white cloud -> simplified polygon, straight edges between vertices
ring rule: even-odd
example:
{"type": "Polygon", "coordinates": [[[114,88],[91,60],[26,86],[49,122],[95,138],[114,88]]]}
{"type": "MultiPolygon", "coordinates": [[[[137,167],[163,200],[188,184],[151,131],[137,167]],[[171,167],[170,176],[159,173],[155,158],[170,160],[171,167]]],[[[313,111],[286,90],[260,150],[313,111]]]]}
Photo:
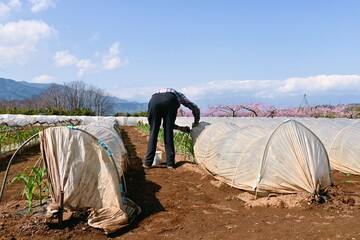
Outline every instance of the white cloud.
{"type": "Polygon", "coordinates": [[[18,0],[11,0],[6,4],[7,3],[0,2],[0,21],[4,21],[4,20],[8,19],[11,14],[12,10],[20,10],[21,8],[21,2],[18,0]]]}
{"type": "Polygon", "coordinates": [[[88,72],[96,67],[91,61],[92,60],[86,59],[82,59],[84,60],[80,60],[77,64],[78,65],[76,65],[79,70],[78,71],[78,77],[82,77],[86,72],[88,72]]]}
{"type": "Polygon", "coordinates": [[[180,90],[185,94],[196,99],[203,98],[207,98],[233,96],[245,96],[265,99],[269,99],[281,96],[301,96],[305,93],[326,94],[333,92],[334,93],[345,92],[360,92],[360,75],[320,75],[318,76],[313,76],[302,78],[291,78],[284,80],[231,80],[209,82],[202,84],[186,87],[180,90]]]}
{"type": "Polygon", "coordinates": [[[111,70],[119,67],[127,63],[127,61],[123,61],[120,57],[119,55],[120,53],[120,47],[118,42],[115,42],[115,43],[111,45],[110,49],[109,49],[107,54],[103,57],[103,62],[102,60],[103,66],[103,68],[107,70],[111,70]]]}
{"type": "MultiPolygon", "coordinates": [[[[226,103],[230,102],[234,103],[247,102],[260,102],[285,105],[299,104],[303,98],[304,94],[307,94],[313,104],[328,104],[329,101],[335,103],[357,101],[360,91],[360,75],[320,75],[301,78],[291,78],[283,80],[234,80],[214,81],[185,87],[178,90],[185,94],[188,98],[195,102],[204,103],[203,105],[211,104],[226,103]]],[[[143,102],[148,100],[157,88],[127,88],[115,87],[109,91],[114,95],[123,99],[129,99],[143,102]]]]}
{"type": "Polygon", "coordinates": [[[11,8],[7,5],[3,3],[0,2],[0,20],[5,20],[10,16],[11,8]]]}
{"type": "Polygon", "coordinates": [[[57,0],[29,0],[29,1],[31,5],[31,11],[34,12],[38,12],[43,11],[51,7],[55,7],[56,5],[57,0]]]}
{"type": "Polygon", "coordinates": [[[32,20],[26,21],[21,20],[17,22],[9,22],[5,24],[0,24],[0,64],[10,64],[15,63],[20,64],[24,63],[29,59],[31,54],[37,51],[37,47],[43,40],[48,38],[57,32],[45,23],[41,21],[36,20],[32,20]]]}
{"type": "Polygon", "coordinates": [[[53,83],[55,79],[53,76],[48,75],[44,74],[44,75],[37,76],[33,78],[32,78],[31,82],[36,83],[53,83]]]}
{"type": "Polygon", "coordinates": [[[113,57],[111,58],[110,58],[103,60],[103,65],[104,69],[105,69],[109,70],[114,69],[120,66],[121,64],[121,62],[119,58],[117,57],[113,57]]]}
{"type": "MultiPolygon", "coordinates": [[[[76,56],[71,54],[66,50],[64,51],[59,51],[54,54],[53,60],[56,66],[68,66],[75,65],[78,69],[78,74],[77,72],[78,77],[82,77],[85,74],[97,69],[97,66],[89,59],[83,59],[79,60],[76,56]]],[[[125,63],[119,58],[119,42],[114,42],[116,43],[112,44],[107,53],[102,60],[103,68],[107,70],[115,69],[125,63]]],[[[99,55],[98,53],[95,53],[95,57],[99,55]]]]}
{"type": "MultiPolygon", "coordinates": [[[[64,51],[60,51],[56,52],[53,58],[55,65],[61,67],[66,66],[70,66],[75,65],[78,69],[78,77],[82,77],[85,74],[91,72],[95,72],[97,66],[89,59],[83,59],[79,60],[76,56],[69,53],[67,49],[64,51]]],[[[102,59],[103,69],[109,70],[114,69],[124,64],[119,56],[119,43],[117,42],[112,44],[107,53],[102,59]]],[[[96,58],[99,54],[97,51],[95,55],[96,58]]]]}
{"type": "Polygon", "coordinates": [[[78,74],[77,72],[78,77],[82,77],[85,73],[87,73],[96,68],[96,65],[89,59],[81,59],[79,60],[77,56],[70,54],[67,50],[65,51],[59,51],[54,55],[53,60],[54,61],[56,66],[62,67],[67,66],[76,66],[78,69],[78,74]]]}
{"type": "Polygon", "coordinates": [[[191,98],[195,99],[204,98],[213,98],[231,96],[245,96],[252,95],[254,96],[260,93],[269,97],[273,91],[281,85],[281,81],[273,80],[226,80],[224,81],[214,81],[196,85],[186,87],[179,90],[191,98]]]}
{"type": "Polygon", "coordinates": [[[71,54],[66,50],[67,51],[60,51],[56,52],[53,58],[53,62],[54,61],[56,66],[62,67],[63,66],[67,66],[74,65],[78,63],[78,58],[75,56],[71,54]]]}
{"type": "Polygon", "coordinates": [[[21,9],[22,4],[20,0],[10,0],[8,3],[9,6],[14,9],[17,10],[21,9]]]}
{"type": "Polygon", "coordinates": [[[351,91],[355,90],[360,91],[360,75],[318,75],[320,76],[315,76],[304,78],[292,78],[285,80],[284,85],[279,88],[279,92],[287,93],[300,92],[304,93],[307,92],[314,92],[337,91],[351,91]]]}

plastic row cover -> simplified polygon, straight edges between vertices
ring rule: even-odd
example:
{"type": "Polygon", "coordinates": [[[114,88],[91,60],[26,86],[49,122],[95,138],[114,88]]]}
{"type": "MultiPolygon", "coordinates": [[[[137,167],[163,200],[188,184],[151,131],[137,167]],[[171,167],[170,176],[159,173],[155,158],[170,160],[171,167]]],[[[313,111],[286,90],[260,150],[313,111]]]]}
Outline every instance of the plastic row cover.
{"type": "MultiPolygon", "coordinates": [[[[358,144],[360,141],[360,119],[355,119],[337,118],[333,119],[327,118],[291,118],[301,123],[312,131],[321,141],[324,145],[327,151],[329,157],[331,168],[342,172],[360,175],[360,145],[358,144]]],[[[209,123],[226,122],[232,123],[238,125],[239,127],[254,126],[258,128],[273,128],[290,118],[272,118],[250,117],[249,118],[243,117],[239,118],[229,117],[206,117],[201,120],[209,123]]],[[[192,118],[178,118],[177,120],[178,124],[191,126],[192,118]]]]}
{"type": "Polygon", "coordinates": [[[46,165],[47,173],[50,184],[50,190],[51,198],[55,205],[60,206],[61,192],[63,192],[63,204],[64,208],[74,209],[91,208],[93,213],[89,216],[88,224],[91,226],[104,229],[107,233],[115,231],[123,227],[128,225],[131,220],[140,210],[133,202],[123,197],[122,193],[125,189],[125,183],[123,180],[123,172],[125,163],[126,153],[120,137],[116,132],[116,125],[112,122],[99,122],[78,128],[70,127],[51,127],[40,132],[41,151],[46,165]]]}
{"type": "MultiPolygon", "coordinates": [[[[345,173],[360,174],[360,145],[357,143],[360,142],[360,120],[338,118],[340,119],[318,118],[299,118],[295,119],[311,130],[323,143],[327,151],[329,157],[331,168],[332,168],[345,173]]],[[[285,118],[275,118],[271,119],[267,118],[245,118],[236,120],[236,125],[240,126],[240,127],[252,125],[256,126],[259,125],[263,125],[272,126],[280,124],[285,118]]]]}
{"type": "Polygon", "coordinates": [[[217,178],[232,186],[249,191],[287,193],[305,192],[315,193],[319,190],[323,190],[331,184],[331,172],[328,157],[325,148],[319,139],[307,128],[298,122],[292,120],[270,126],[256,125],[251,125],[244,127],[240,127],[234,124],[226,122],[217,122],[212,124],[202,123],[192,131],[192,135],[194,142],[194,150],[196,161],[217,178]]]}
{"type": "Polygon", "coordinates": [[[95,122],[102,121],[106,120],[117,121],[119,125],[124,126],[135,126],[140,121],[147,123],[146,117],[126,117],[94,116],[68,116],[46,115],[20,115],[4,114],[0,114],[0,125],[15,126],[24,126],[40,124],[41,125],[63,125],[68,124],[77,125],[82,124],[86,125],[95,122]]]}

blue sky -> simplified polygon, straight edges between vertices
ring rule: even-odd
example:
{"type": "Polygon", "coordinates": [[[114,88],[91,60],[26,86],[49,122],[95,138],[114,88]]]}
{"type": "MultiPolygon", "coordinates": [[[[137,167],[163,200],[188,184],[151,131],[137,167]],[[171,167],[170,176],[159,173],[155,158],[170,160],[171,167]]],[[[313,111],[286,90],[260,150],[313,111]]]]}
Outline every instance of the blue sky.
{"type": "Polygon", "coordinates": [[[79,80],[102,89],[108,93],[123,99],[146,102],[154,91],[161,87],[172,87],[182,92],[202,107],[210,105],[263,102],[277,106],[299,106],[305,93],[310,105],[359,102],[360,82],[360,1],[356,0],[194,0],[108,0],[104,1],[58,0],[0,0],[0,77],[29,82],[64,83],[79,80]]]}

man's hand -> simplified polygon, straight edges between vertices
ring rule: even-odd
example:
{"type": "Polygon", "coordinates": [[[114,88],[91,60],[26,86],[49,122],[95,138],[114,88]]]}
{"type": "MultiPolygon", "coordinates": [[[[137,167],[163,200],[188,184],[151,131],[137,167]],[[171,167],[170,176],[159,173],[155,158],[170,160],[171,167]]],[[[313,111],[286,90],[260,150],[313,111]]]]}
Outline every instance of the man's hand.
{"type": "Polygon", "coordinates": [[[179,126],[178,130],[185,133],[190,133],[190,127],[186,126],[179,126]]]}
{"type": "Polygon", "coordinates": [[[192,128],[197,127],[195,126],[199,125],[199,122],[193,122],[192,124],[192,128]]]}

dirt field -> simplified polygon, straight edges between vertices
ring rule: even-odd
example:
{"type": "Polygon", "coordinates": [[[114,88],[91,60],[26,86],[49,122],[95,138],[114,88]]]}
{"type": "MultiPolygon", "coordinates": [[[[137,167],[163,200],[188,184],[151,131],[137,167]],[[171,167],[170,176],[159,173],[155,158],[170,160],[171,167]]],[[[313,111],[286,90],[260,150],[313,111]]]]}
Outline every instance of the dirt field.
{"type": "MultiPolygon", "coordinates": [[[[76,213],[64,221],[61,226],[54,220],[46,219],[43,215],[39,217],[19,214],[26,206],[26,201],[19,196],[23,186],[21,182],[6,186],[3,197],[0,203],[0,239],[137,239],[360,239],[360,176],[349,175],[338,172],[333,172],[334,187],[329,190],[329,196],[324,203],[310,202],[309,196],[305,194],[282,196],[273,196],[245,203],[252,196],[237,189],[221,184],[197,166],[181,156],[177,156],[177,170],[169,170],[165,168],[156,168],[145,170],[141,167],[146,150],[147,138],[134,127],[122,127],[122,136],[128,151],[131,167],[126,174],[128,193],[128,197],[141,207],[142,212],[130,226],[115,233],[106,236],[102,230],[89,227],[86,222],[86,212],[76,213]]],[[[8,181],[21,172],[28,166],[33,166],[40,156],[38,145],[23,152],[11,167],[8,181]]],[[[12,156],[4,156],[0,157],[0,178],[2,183],[8,159],[12,156]]]]}

